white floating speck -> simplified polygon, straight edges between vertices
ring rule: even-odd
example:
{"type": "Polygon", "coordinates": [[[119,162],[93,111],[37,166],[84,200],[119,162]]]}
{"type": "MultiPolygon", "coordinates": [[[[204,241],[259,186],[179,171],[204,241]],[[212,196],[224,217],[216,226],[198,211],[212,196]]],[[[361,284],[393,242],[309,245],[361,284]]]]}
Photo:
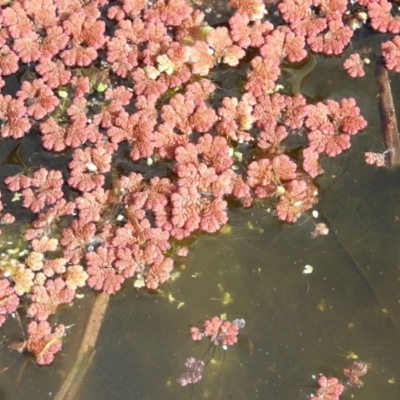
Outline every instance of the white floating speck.
{"type": "Polygon", "coordinates": [[[143,279],[136,279],[134,282],[133,286],[136,288],[141,288],[145,286],[145,283],[143,279]]]}
{"type": "Polygon", "coordinates": [[[89,162],[86,163],[86,168],[91,172],[95,172],[97,171],[97,167],[94,163],[89,161],[89,162]]]}
{"type": "Polygon", "coordinates": [[[313,267],[310,265],[306,265],[303,270],[302,273],[303,274],[311,274],[313,271],[313,267]]]}

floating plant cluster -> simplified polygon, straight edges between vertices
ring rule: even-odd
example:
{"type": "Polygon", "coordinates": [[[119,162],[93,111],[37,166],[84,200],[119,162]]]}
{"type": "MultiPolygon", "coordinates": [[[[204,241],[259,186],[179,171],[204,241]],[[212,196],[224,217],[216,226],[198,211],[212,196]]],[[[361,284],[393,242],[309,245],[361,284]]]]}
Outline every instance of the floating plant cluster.
{"type": "MultiPolygon", "coordinates": [[[[318,378],[317,383],[318,387],[311,396],[311,400],[339,400],[340,395],[348,388],[361,388],[364,382],[359,378],[368,372],[368,367],[366,363],[360,360],[353,360],[343,371],[344,377],[341,381],[336,377],[328,377],[322,374],[318,378]]],[[[245,325],[245,319],[236,319],[231,322],[215,316],[210,319],[204,320],[202,328],[195,327],[191,327],[190,332],[190,336],[193,341],[199,341],[205,338],[209,339],[210,345],[214,347],[211,358],[208,362],[213,358],[215,346],[220,346],[226,351],[228,347],[237,343],[239,332],[245,325]]],[[[199,382],[202,378],[203,371],[207,363],[202,359],[197,359],[190,357],[184,362],[185,370],[177,380],[178,385],[185,386],[199,382]]]]}
{"type": "Polygon", "coordinates": [[[366,375],[368,368],[367,364],[359,360],[354,360],[348,367],[344,368],[345,379],[342,381],[335,377],[328,378],[324,375],[320,375],[317,382],[318,384],[318,388],[315,394],[311,396],[311,400],[339,400],[340,396],[346,388],[359,388],[363,386],[363,382],[361,381],[360,376],[366,375]]]}
{"type": "MultiPolygon", "coordinates": [[[[239,330],[245,326],[245,319],[236,319],[231,322],[215,316],[210,319],[204,321],[203,328],[191,327],[191,339],[194,341],[198,341],[204,338],[209,339],[212,346],[217,346],[221,345],[224,350],[236,343],[239,334],[239,330]]],[[[182,375],[178,378],[177,383],[181,386],[197,383],[202,377],[203,370],[206,364],[203,360],[189,357],[184,364],[186,369],[182,375]]]]}
{"type": "Polygon", "coordinates": [[[243,328],[245,324],[244,319],[236,319],[231,322],[221,319],[216,316],[209,320],[205,320],[203,325],[203,329],[196,327],[191,327],[191,340],[198,341],[205,337],[209,339],[214,345],[221,345],[225,350],[229,346],[231,346],[237,342],[237,337],[239,333],[239,329],[243,328]]]}
{"type": "MultiPolygon", "coordinates": [[[[211,27],[200,0],[197,9],[184,0],[158,0],[151,4],[146,0],[94,1],[68,0],[3,0],[0,14],[0,87],[8,90],[10,76],[19,76],[20,84],[13,94],[0,95],[0,135],[3,139],[40,140],[49,158],[48,164],[7,177],[3,186],[0,222],[4,227],[19,218],[12,201],[19,201],[32,215],[24,232],[25,250],[4,252],[0,258],[0,324],[24,302],[30,322],[27,327],[27,340],[13,346],[33,353],[38,364],[49,364],[60,347],[65,326],[51,327],[49,318],[60,305],[72,302],[80,288],[86,286],[112,294],[118,292],[126,280],[132,278],[136,287],[153,290],[169,279],[173,266],[172,254],[187,251],[179,248],[179,241],[199,233],[216,233],[228,220],[228,201],[237,201],[247,208],[259,199],[271,199],[277,219],[291,223],[316,204],[318,192],[312,180],[323,173],[319,160],[322,155],[333,157],[350,148],[351,137],[367,126],[353,98],[310,103],[300,94],[291,96],[277,92],[282,62],[295,63],[305,60],[309,52],[338,56],[348,44],[363,15],[368,15],[371,27],[381,32],[399,33],[400,23],[390,12],[392,5],[385,0],[349,3],[345,0],[284,0],[279,3],[280,22],[270,23],[266,3],[261,0],[229,0],[229,23],[211,27]],[[215,81],[218,74],[236,69],[238,80],[235,96],[223,96],[215,81]],[[64,158],[67,169],[55,169],[51,161],[55,156],[64,158]],[[301,143],[295,152],[286,145],[292,136],[301,143]]],[[[387,67],[398,71],[400,55],[397,37],[381,46],[387,67]]],[[[359,58],[355,55],[345,65],[351,75],[360,77],[359,58]]],[[[229,346],[235,337],[218,331],[210,339],[229,346]]],[[[187,369],[196,376],[201,374],[202,364],[188,360],[187,369]]],[[[197,331],[198,336],[208,336],[206,327],[197,331]]]]}

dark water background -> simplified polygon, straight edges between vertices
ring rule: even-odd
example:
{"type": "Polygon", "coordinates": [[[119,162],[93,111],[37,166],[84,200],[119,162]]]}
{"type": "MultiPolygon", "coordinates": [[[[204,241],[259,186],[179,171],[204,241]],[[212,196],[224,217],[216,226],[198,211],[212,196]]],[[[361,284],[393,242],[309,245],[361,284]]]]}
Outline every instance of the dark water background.
{"type": "MultiPolygon", "coordinates": [[[[364,78],[356,80],[348,77],[341,67],[343,58],[317,58],[317,64],[311,75],[302,80],[301,91],[310,101],[354,97],[369,126],[352,140],[353,148],[337,158],[324,160],[325,175],[317,180],[320,190],[319,219],[305,215],[294,225],[282,224],[267,211],[268,204],[258,203],[248,210],[238,209],[230,213],[229,231],[215,236],[203,236],[191,243],[188,257],[176,262],[176,279],[162,286],[158,294],[136,291],[129,282],[122,292],[111,299],[97,345],[96,353],[77,400],[135,399],[148,400],[158,399],[173,400],[203,399],[244,400],[260,399],[288,400],[307,399],[315,386],[315,378],[319,373],[341,377],[343,368],[356,356],[370,365],[363,388],[345,392],[342,399],[395,400],[400,399],[400,256],[400,170],[378,169],[364,164],[363,153],[368,150],[383,151],[375,79],[375,58],[371,50],[382,37],[369,36],[366,31],[361,31],[343,57],[360,48],[372,61],[364,78]],[[194,343],[189,338],[189,326],[200,325],[205,318],[223,314],[230,320],[244,318],[247,325],[240,332],[239,342],[227,350],[209,348],[207,343],[194,343]],[[205,367],[202,382],[192,387],[180,388],[175,381],[183,371],[183,362],[190,356],[212,360],[205,367]],[[314,229],[314,222],[326,222],[330,230],[329,236],[311,239],[310,234],[314,229]],[[301,274],[306,264],[314,267],[312,274],[301,274]]],[[[10,352],[4,344],[0,349],[0,400],[52,399],[75,359],[93,300],[93,294],[88,290],[84,299],[75,300],[73,307],[66,307],[52,320],[75,325],[69,329],[62,352],[50,367],[37,367],[29,356],[10,352]]],[[[17,324],[12,322],[2,328],[4,334],[22,340],[17,324]]],[[[393,91],[399,86],[399,77],[391,74],[393,91]]],[[[3,166],[3,174],[9,175],[14,167],[3,166]]],[[[2,149],[16,145],[5,141],[2,149]]],[[[290,92],[290,85],[286,82],[285,91],[290,92]]],[[[54,157],[54,167],[61,160],[54,157]]]]}

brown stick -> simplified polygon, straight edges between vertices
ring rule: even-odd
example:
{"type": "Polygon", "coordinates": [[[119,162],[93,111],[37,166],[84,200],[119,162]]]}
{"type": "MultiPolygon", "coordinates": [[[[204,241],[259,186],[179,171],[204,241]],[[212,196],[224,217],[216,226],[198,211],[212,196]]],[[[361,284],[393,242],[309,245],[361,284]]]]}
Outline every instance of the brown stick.
{"type": "Polygon", "coordinates": [[[78,391],[94,356],[95,352],[95,346],[108,304],[109,299],[109,295],[105,293],[101,293],[97,297],[93,307],[85,333],[83,338],[81,344],[76,361],[63,383],[54,400],[76,400],[78,391]]]}
{"type": "Polygon", "coordinates": [[[376,79],[380,89],[379,98],[379,102],[381,117],[382,128],[386,149],[388,152],[388,166],[392,167],[400,165],[400,145],[398,128],[395,109],[387,70],[383,65],[377,64],[376,79]]]}

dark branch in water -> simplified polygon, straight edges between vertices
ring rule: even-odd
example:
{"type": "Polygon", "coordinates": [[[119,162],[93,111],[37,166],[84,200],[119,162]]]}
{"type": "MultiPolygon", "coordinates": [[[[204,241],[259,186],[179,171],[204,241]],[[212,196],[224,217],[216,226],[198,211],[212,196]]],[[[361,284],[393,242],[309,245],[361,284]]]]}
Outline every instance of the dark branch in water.
{"type": "Polygon", "coordinates": [[[380,88],[379,97],[379,102],[382,128],[386,150],[388,150],[388,166],[392,167],[400,165],[400,145],[396,113],[393,101],[390,83],[387,69],[382,65],[378,64],[376,72],[376,79],[380,88]]]}
{"type": "Polygon", "coordinates": [[[85,377],[86,373],[90,366],[95,352],[95,347],[98,335],[104,319],[105,314],[107,309],[110,296],[105,293],[100,293],[96,298],[82,342],[74,365],[67,376],[54,399],[57,400],[72,400],[77,398],[77,394],[80,388],[81,384],[85,377]]]}

